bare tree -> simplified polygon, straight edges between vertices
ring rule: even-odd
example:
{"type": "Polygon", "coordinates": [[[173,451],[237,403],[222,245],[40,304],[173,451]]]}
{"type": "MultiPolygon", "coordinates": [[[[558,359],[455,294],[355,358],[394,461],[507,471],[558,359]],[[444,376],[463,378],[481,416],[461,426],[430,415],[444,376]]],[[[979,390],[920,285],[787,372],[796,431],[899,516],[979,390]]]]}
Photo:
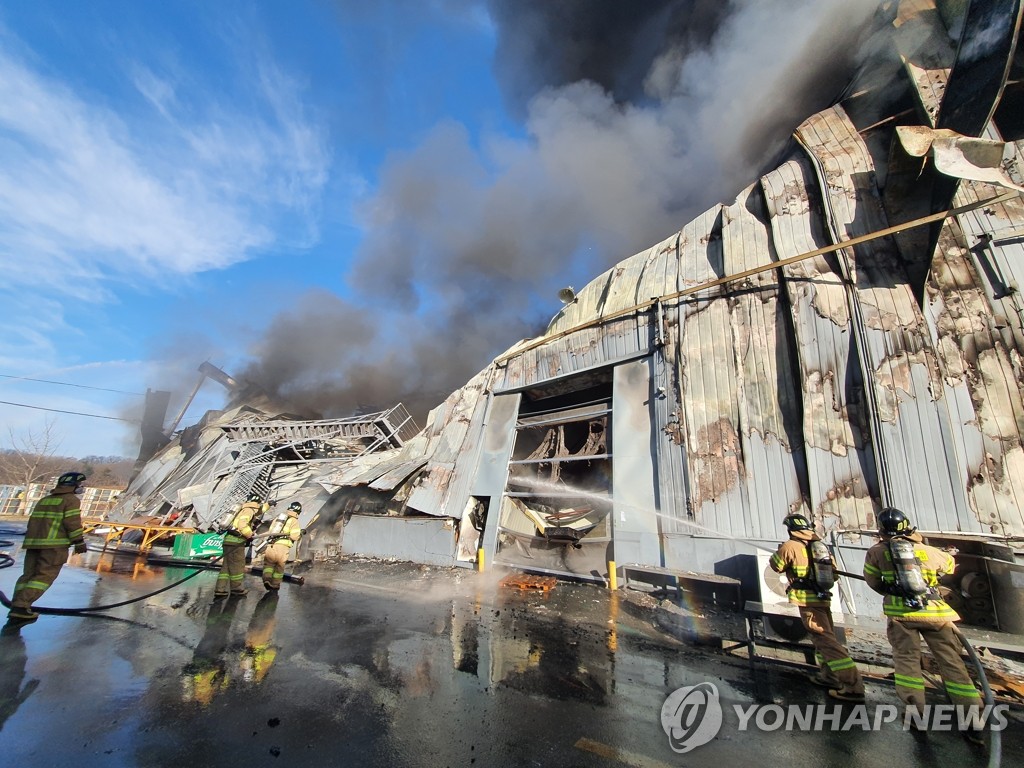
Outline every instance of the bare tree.
{"type": "Polygon", "coordinates": [[[17,436],[11,427],[7,427],[11,448],[0,452],[0,478],[3,482],[22,487],[24,494],[18,513],[24,513],[27,506],[29,485],[39,482],[55,472],[58,465],[54,458],[61,440],[55,428],[55,420],[47,419],[41,429],[37,430],[30,429],[17,436]]]}

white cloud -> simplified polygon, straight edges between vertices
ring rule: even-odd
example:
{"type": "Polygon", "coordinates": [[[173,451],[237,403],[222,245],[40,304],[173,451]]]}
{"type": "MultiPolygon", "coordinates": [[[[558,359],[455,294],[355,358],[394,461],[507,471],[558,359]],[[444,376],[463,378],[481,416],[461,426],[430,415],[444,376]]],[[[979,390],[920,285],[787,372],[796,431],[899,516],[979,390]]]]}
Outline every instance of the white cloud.
{"type": "Polygon", "coordinates": [[[37,70],[6,48],[0,49],[0,258],[5,268],[7,290],[45,287],[50,291],[102,299],[110,279],[131,282],[224,268],[282,241],[307,244],[316,237],[316,206],[328,176],[330,159],[324,130],[306,115],[297,82],[268,59],[260,61],[241,108],[212,83],[203,90],[193,77],[180,77],[191,91],[184,97],[173,73],[159,73],[136,61],[126,75],[145,99],[118,111],[37,70]]]}

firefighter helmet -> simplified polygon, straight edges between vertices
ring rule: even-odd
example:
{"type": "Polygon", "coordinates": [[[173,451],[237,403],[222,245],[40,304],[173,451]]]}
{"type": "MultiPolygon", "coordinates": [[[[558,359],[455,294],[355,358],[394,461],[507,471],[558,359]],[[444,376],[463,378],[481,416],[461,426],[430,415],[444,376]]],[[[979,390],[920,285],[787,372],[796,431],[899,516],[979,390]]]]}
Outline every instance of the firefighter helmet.
{"type": "Polygon", "coordinates": [[[813,528],[806,516],[798,513],[792,513],[782,520],[789,531],[806,530],[812,530],[813,528]]]}
{"type": "Polygon", "coordinates": [[[84,482],[88,478],[85,474],[78,472],[69,472],[61,475],[58,479],[56,485],[59,486],[69,486],[74,487],[79,485],[84,482]]]}
{"type": "Polygon", "coordinates": [[[301,513],[302,509],[301,503],[297,502],[293,502],[288,506],[288,511],[293,511],[297,513],[301,513]]]}
{"type": "Polygon", "coordinates": [[[250,492],[247,498],[247,502],[261,502],[263,497],[257,492],[250,492]]]}
{"type": "Polygon", "coordinates": [[[911,534],[917,529],[912,526],[906,515],[899,509],[892,507],[886,507],[878,514],[878,529],[881,534],[891,536],[911,534]]]}

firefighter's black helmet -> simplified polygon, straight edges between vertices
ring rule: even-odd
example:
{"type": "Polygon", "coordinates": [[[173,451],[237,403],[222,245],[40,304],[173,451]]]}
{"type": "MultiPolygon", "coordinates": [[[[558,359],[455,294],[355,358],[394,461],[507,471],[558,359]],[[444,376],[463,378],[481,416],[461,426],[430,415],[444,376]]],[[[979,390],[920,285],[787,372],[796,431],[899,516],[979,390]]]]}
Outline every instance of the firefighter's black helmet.
{"type": "Polygon", "coordinates": [[[784,518],[783,522],[789,531],[806,530],[812,530],[812,526],[806,516],[798,513],[793,513],[784,518]]]}
{"type": "Polygon", "coordinates": [[[248,502],[259,502],[263,500],[260,494],[256,492],[249,492],[247,499],[248,502]]]}
{"type": "Polygon", "coordinates": [[[878,516],[878,529],[881,534],[889,536],[903,535],[913,533],[916,529],[911,524],[906,515],[900,509],[893,507],[887,507],[882,509],[878,516]]]}
{"type": "Polygon", "coordinates": [[[59,486],[67,486],[76,487],[86,481],[87,477],[86,475],[80,472],[68,472],[61,475],[58,479],[56,485],[59,486]]]}
{"type": "Polygon", "coordinates": [[[298,513],[302,512],[302,508],[301,503],[296,501],[291,503],[288,508],[289,511],[294,511],[298,513]]]}

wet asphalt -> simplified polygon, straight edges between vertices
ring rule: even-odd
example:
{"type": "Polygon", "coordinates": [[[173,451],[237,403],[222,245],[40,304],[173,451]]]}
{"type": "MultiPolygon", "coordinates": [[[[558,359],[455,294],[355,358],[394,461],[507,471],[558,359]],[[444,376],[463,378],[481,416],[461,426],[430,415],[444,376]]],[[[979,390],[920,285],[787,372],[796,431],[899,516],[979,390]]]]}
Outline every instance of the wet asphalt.
{"type": "MultiPolygon", "coordinates": [[[[648,608],[596,586],[560,583],[550,592],[523,592],[498,585],[499,574],[364,561],[318,566],[305,574],[305,585],[284,584],[278,596],[267,596],[257,576],[247,576],[248,596],[227,601],[213,601],[214,572],[206,571],[156,597],[95,616],[47,616],[0,637],[0,765],[11,766],[694,766],[984,766],[988,758],[954,733],[934,733],[921,742],[892,724],[872,733],[740,732],[732,705],[748,706],[762,697],[779,704],[827,703],[824,692],[807,686],[798,671],[760,667],[758,684],[745,659],[728,656],[711,645],[681,642],[656,629],[648,608]],[[662,703],[677,688],[705,682],[716,685],[726,714],[717,738],[682,755],[673,751],[660,721],[662,703]]],[[[134,557],[90,554],[73,559],[38,605],[74,608],[118,602],[170,585],[193,571],[149,566],[134,557]]],[[[1003,766],[1024,765],[1024,728],[1015,714],[1003,735],[1003,766]]],[[[20,552],[15,566],[0,570],[0,589],[10,596],[20,569],[20,552]]],[[[871,684],[868,704],[893,703],[892,687],[871,684]]]]}

